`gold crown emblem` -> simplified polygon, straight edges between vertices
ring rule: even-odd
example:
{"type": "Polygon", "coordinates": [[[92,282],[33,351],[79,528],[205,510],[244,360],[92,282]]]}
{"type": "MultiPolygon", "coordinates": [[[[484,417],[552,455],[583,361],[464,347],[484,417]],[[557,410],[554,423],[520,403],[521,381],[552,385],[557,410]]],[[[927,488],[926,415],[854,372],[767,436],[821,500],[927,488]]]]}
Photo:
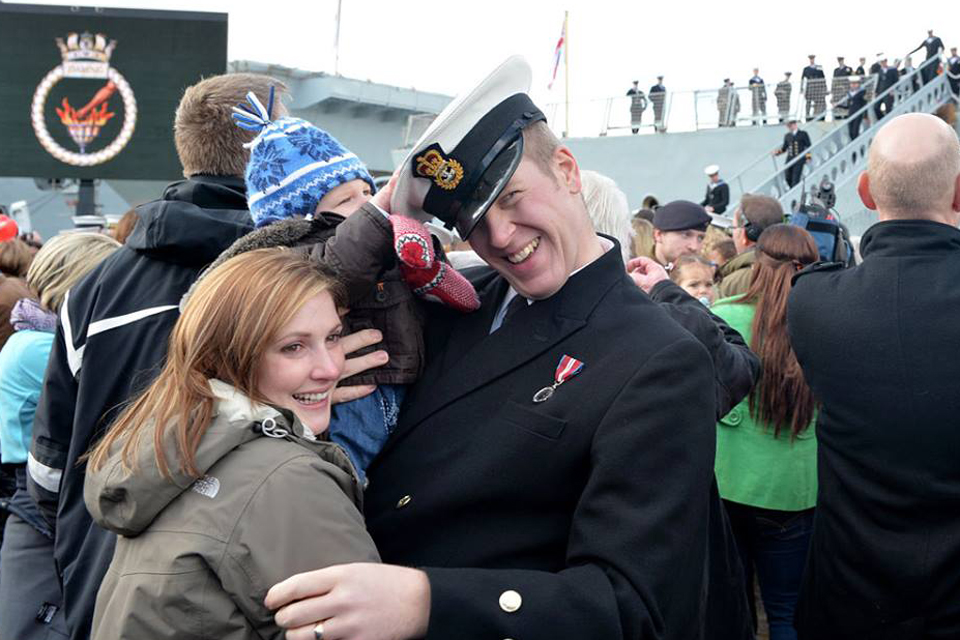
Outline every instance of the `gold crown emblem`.
{"type": "Polygon", "coordinates": [[[451,158],[445,158],[438,149],[430,149],[416,159],[416,172],[419,177],[432,178],[436,185],[445,190],[454,190],[462,179],[464,175],[463,167],[458,161],[451,158]]]}
{"type": "Polygon", "coordinates": [[[93,35],[87,32],[81,34],[69,33],[65,41],[61,38],[56,38],[56,42],[64,62],[79,60],[89,60],[108,63],[117,43],[116,39],[108,42],[104,34],[93,35]]]}

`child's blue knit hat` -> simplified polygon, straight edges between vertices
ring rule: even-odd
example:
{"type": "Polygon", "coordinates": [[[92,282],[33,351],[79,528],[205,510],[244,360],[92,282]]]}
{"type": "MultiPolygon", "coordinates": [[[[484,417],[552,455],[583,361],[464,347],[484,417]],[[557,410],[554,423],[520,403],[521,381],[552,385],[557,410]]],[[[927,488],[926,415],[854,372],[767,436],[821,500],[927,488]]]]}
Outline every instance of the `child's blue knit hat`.
{"type": "Polygon", "coordinates": [[[245,129],[259,132],[256,138],[245,146],[250,149],[250,157],[245,175],[248,206],[257,228],[275,221],[291,217],[313,214],[319,201],[330,191],[340,185],[356,179],[365,180],[375,192],[373,179],[362,162],[328,133],[302,119],[289,117],[270,121],[273,102],[272,89],[266,110],[252,91],[247,94],[248,103],[233,109],[236,124],[245,129]]]}

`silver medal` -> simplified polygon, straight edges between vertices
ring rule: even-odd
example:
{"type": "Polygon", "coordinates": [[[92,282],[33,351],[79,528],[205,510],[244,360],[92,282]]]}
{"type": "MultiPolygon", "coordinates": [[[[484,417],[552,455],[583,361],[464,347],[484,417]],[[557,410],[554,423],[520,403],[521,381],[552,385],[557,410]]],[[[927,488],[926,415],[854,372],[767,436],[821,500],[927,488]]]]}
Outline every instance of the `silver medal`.
{"type": "Polygon", "coordinates": [[[540,403],[545,401],[551,398],[554,393],[555,386],[549,386],[543,388],[534,394],[533,399],[534,403],[540,403]]]}

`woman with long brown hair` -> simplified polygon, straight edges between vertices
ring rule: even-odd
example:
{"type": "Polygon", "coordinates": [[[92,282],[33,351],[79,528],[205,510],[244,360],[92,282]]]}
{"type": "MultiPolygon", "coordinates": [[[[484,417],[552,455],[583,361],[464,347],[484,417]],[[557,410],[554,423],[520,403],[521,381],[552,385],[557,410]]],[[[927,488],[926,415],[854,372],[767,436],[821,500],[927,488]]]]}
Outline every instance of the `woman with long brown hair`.
{"type": "Polygon", "coordinates": [[[740,332],[761,361],[761,375],[750,395],[719,421],[717,433],[716,473],[721,496],[729,515],[746,574],[748,592],[752,603],[753,575],[758,576],[762,599],[770,626],[770,640],[796,640],[793,617],[810,538],[816,497],[816,446],[813,424],[817,406],[788,340],[786,310],[793,274],[818,260],[818,249],[810,233],[799,227],[780,223],[766,229],[759,237],[750,285],[745,294],[718,301],[711,310],[740,332]]]}
{"type": "Polygon", "coordinates": [[[153,383],[122,412],[108,432],[90,454],[84,489],[85,502],[96,523],[118,534],[116,551],[97,598],[92,633],[93,638],[281,638],[284,634],[263,602],[269,587],[293,574],[334,564],[379,560],[376,548],[366,531],[359,508],[362,493],[357,472],[344,450],[327,439],[332,392],[344,368],[344,352],[338,341],[342,328],[337,308],[342,301],[335,282],[306,257],[286,249],[257,249],[229,259],[206,275],[191,294],[172,333],[165,365],[153,383]]]}

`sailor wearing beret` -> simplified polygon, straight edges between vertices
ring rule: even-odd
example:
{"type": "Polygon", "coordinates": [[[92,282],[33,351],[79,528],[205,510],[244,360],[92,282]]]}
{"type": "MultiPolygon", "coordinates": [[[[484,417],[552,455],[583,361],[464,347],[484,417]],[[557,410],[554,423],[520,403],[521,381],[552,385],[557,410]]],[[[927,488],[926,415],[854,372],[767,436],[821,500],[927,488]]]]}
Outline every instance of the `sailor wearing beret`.
{"type": "MultiPolygon", "coordinates": [[[[499,640],[745,638],[749,622],[727,601],[724,625],[707,625],[707,582],[716,583],[708,567],[716,415],[713,366],[706,350],[629,279],[616,240],[595,234],[583,202],[578,162],[547,128],[544,116],[527,95],[532,71],[522,58],[511,58],[441,113],[403,164],[395,184],[382,189],[375,202],[388,212],[421,218],[435,217],[456,230],[490,266],[464,272],[480,294],[481,308],[470,315],[432,309],[425,333],[428,360],[425,374],[410,390],[395,431],[369,469],[364,516],[385,563],[333,567],[295,576],[273,587],[266,598],[290,640],[327,638],[499,640]]],[[[724,576],[723,590],[734,597],[743,591],[734,576],[724,576]]]]}

